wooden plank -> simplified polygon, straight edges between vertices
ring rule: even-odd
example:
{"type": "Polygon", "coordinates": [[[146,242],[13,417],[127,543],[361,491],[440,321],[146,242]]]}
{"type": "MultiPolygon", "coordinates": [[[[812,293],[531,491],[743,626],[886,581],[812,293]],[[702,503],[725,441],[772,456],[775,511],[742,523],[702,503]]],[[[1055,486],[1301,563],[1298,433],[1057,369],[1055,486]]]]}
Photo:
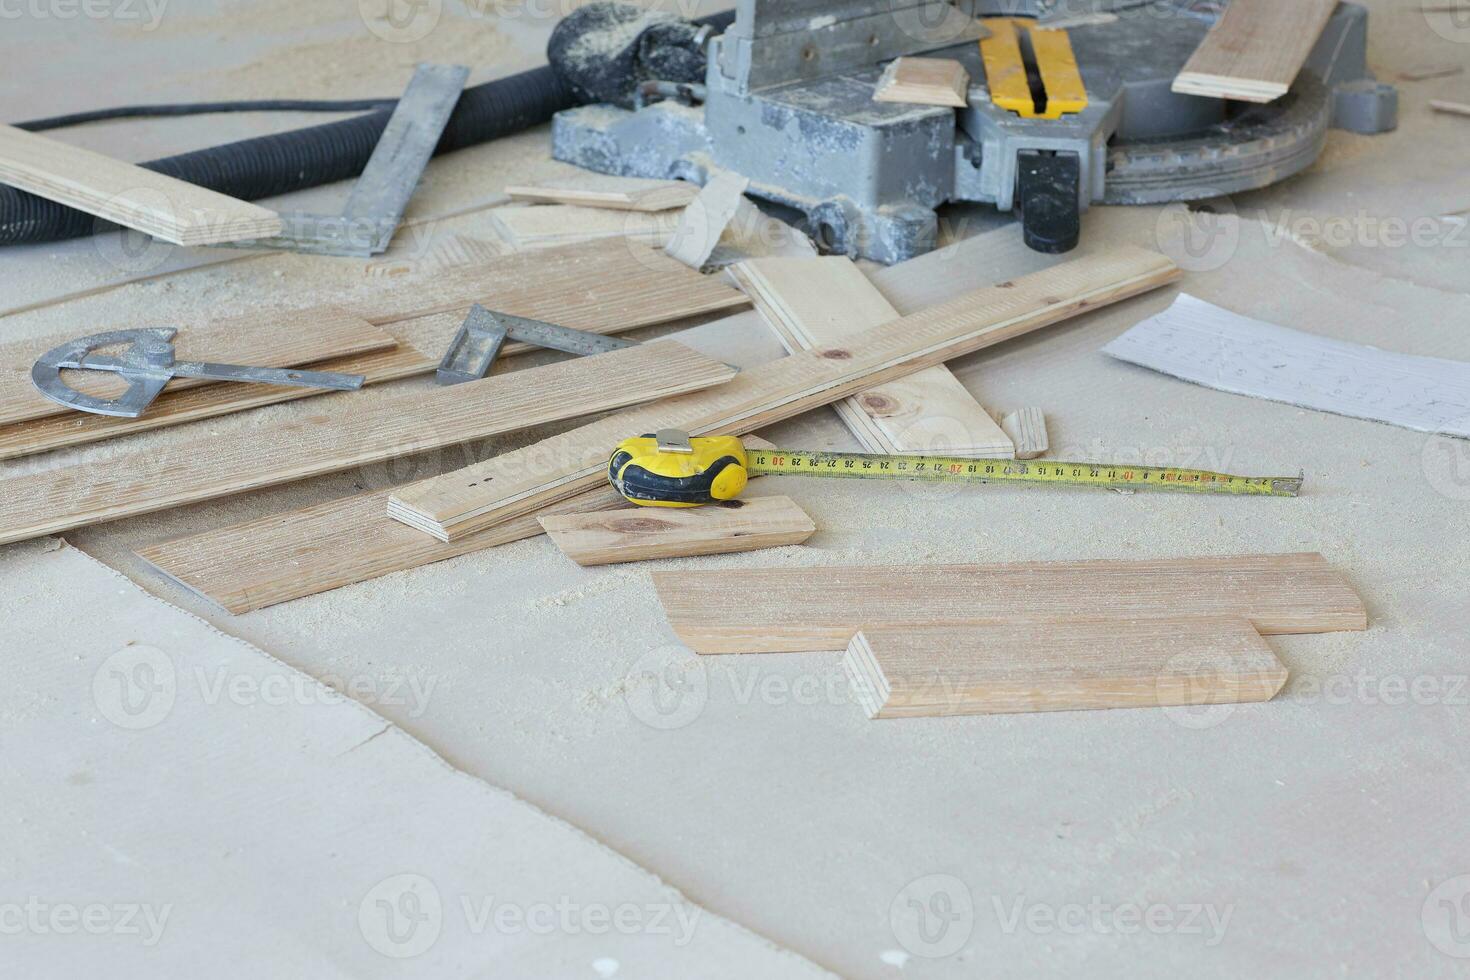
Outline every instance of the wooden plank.
{"type": "Polygon", "coordinates": [[[1435,99],[1430,101],[1431,108],[1441,113],[1465,116],[1470,116],[1470,103],[1458,102],[1447,100],[1435,99]]]}
{"type": "Polygon", "coordinates": [[[861,630],[848,645],[844,662],[858,699],[871,719],[1137,707],[1198,706],[1270,700],[1284,686],[1289,673],[1255,629],[1244,618],[1218,618],[1106,619],[1057,622],[1010,622],[985,625],[888,627],[861,630]]]}
{"type": "Polygon", "coordinates": [[[7,481],[7,493],[0,501],[0,544],[318,475],[595,412],[603,411],[723,383],[734,377],[736,370],[669,340],[656,342],[397,398],[373,408],[331,417],[318,415],[269,426],[222,443],[157,449],[109,459],[105,462],[31,474],[7,481]]]}
{"type": "MultiPolygon", "coordinates": [[[[342,309],[324,306],[278,313],[245,315],[212,321],[208,325],[181,327],[174,340],[180,360],[199,360],[269,367],[294,367],[324,360],[391,348],[398,343],[393,335],[342,309]]],[[[78,412],[42,397],[30,379],[31,367],[42,354],[78,337],[107,329],[98,327],[0,345],[0,425],[53,416],[75,417],[78,412]]],[[[110,398],[127,387],[115,377],[96,371],[66,371],[63,378],[81,392],[110,398]]],[[[244,387],[198,379],[176,379],[168,384],[167,393],[202,386],[244,387]]]]}
{"type": "Polygon", "coordinates": [[[1015,446],[1015,459],[1032,459],[1044,455],[1049,449],[1049,441],[1044,414],[1037,407],[1027,407],[1008,414],[1001,421],[1002,428],[1015,446]]]}
{"type": "Polygon", "coordinates": [[[900,57],[891,62],[880,77],[873,95],[874,101],[964,108],[967,104],[969,76],[963,65],[953,59],[910,57],[900,57]]]}
{"type": "Polygon", "coordinates": [[[633,211],[660,211],[681,208],[689,204],[699,192],[699,185],[684,181],[643,179],[589,174],[572,180],[546,181],[531,185],[513,185],[505,187],[505,193],[513,200],[547,204],[559,204],[633,211]]]}
{"type": "Polygon", "coordinates": [[[88,150],[6,125],[0,125],[0,182],[179,245],[192,246],[279,236],[283,222],[276,212],[88,150]]]}
{"type": "Polygon", "coordinates": [[[534,206],[497,208],[490,213],[491,224],[507,243],[518,249],[533,250],[562,244],[613,239],[626,239],[662,246],[672,239],[680,214],[676,211],[622,211],[567,205],[532,205],[534,206]]]}
{"type": "Polygon", "coordinates": [[[842,346],[804,351],[745,372],[721,391],[705,396],[674,399],[659,405],[617,415],[465,469],[400,489],[390,499],[389,515],[447,541],[541,506],[602,481],[609,449],[630,434],[677,426],[693,434],[742,434],[905,375],[1165,284],[1179,276],[1175,265],[1159,254],[1129,246],[1080,259],[994,287],[972,291],[956,299],[853,336],[842,346]]]}
{"type": "Polygon", "coordinates": [[[1241,617],[1263,634],[1300,633],[1366,629],[1366,611],[1350,584],[1318,554],[1296,554],[997,564],[776,568],[752,570],[653,572],[653,583],[676,635],[698,653],[793,652],[843,650],[857,630],[951,624],[987,625],[1020,619],[1062,621],[1084,618],[1162,618],[1241,617]]]}
{"type": "MultiPolygon", "coordinates": [[[[0,460],[89,443],[307,397],[343,395],[329,404],[346,410],[351,394],[318,389],[254,384],[215,384],[204,387],[162,394],[139,419],[125,419],[78,412],[15,423],[0,428],[0,460]]],[[[432,372],[438,363],[406,345],[393,349],[311,364],[312,369],[364,375],[368,385],[432,372]]]]}
{"type": "Polygon", "coordinates": [[[688,508],[630,507],[608,512],[540,516],[539,523],[559,549],[579,565],[588,566],[663,558],[742,552],[802,543],[817,530],[809,516],[787,496],[741,498],[716,506],[688,508]]]}
{"type": "Polygon", "coordinates": [[[1337,5],[1337,0],[1233,0],[1171,84],[1175,93],[1266,103],[1285,95],[1307,59],[1337,5]]]}
{"type": "MultiPolygon", "coordinates": [[[[874,453],[930,453],[973,458],[1014,458],[1013,442],[956,377],[943,365],[934,366],[834,403],[835,410],[866,451],[874,453]]],[[[843,343],[855,335],[898,318],[900,314],[852,261],[844,257],[748,260],[728,270],[790,352],[843,343]]]]}

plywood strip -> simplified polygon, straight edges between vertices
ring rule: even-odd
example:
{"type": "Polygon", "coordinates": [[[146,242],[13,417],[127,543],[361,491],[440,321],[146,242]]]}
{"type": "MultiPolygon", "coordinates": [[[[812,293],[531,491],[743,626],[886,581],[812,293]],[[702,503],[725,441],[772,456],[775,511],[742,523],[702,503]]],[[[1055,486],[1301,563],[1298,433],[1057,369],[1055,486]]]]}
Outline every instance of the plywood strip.
{"type": "MultiPolygon", "coordinates": [[[[398,343],[393,335],[368,323],[366,319],[339,308],[324,306],[301,310],[242,316],[213,321],[206,325],[181,327],[174,341],[180,360],[198,360],[268,367],[295,367],[318,361],[391,348],[398,343]]],[[[75,416],[77,412],[42,397],[29,378],[33,363],[46,352],[76,338],[110,328],[89,326],[70,333],[0,344],[0,425],[53,416],[75,416]]],[[[67,371],[63,378],[80,391],[106,398],[114,396],[126,387],[116,377],[98,371],[67,371]]],[[[205,385],[220,385],[203,379],[175,379],[165,391],[174,392],[205,385]]]]}
{"type": "Polygon", "coordinates": [[[279,236],[283,222],[276,212],[100,154],[9,126],[0,126],[0,182],[176,244],[190,246],[279,236]]]}
{"type": "Polygon", "coordinates": [[[873,95],[874,101],[950,107],[966,107],[969,76],[963,65],[952,59],[912,57],[899,57],[889,64],[880,77],[873,95]]]}
{"type": "Polygon", "coordinates": [[[610,448],[631,434],[672,426],[697,434],[742,434],[902,376],[1162,285],[1177,277],[1178,269],[1160,254],[1124,246],[1106,254],[1079,259],[994,287],[972,291],[957,299],[858,334],[839,346],[801,352],[745,372],[722,391],[620,414],[471,467],[400,489],[390,500],[389,515],[446,540],[481,529],[589,487],[604,479],[605,460],[610,448]]]}
{"type": "Polygon", "coordinates": [[[496,376],[471,383],[404,396],[370,409],[330,417],[318,415],[262,428],[224,442],[159,449],[108,459],[104,464],[75,466],[11,479],[0,502],[0,544],[304,478],[689,391],[729,381],[736,370],[671,341],[658,341],[617,351],[496,376]]]}
{"type": "Polygon", "coordinates": [[[566,243],[611,239],[627,239],[662,246],[672,238],[678,223],[678,211],[619,211],[569,205],[535,205],[537,206],[500,208],[490,212],[492,227],[510,244],[518,249],[538,249],[566,243]]]}
{"type": "MultiPolygon", "coordinates": [[[[925,453],[974,458],[1014,458],[1013,442],[947,367],[939,365],[867,390],[833,406],[866,451],[874,453],[925,453]]],[[[855,335],[900,317],[897,311],[849,258],[841,257],[801,259],[759,259],[740,263],[728,270],[790,352],[843,343],[855,335]]]]}
{"type": "Polygon", "coordinates": [[[1264,634],[1366,629],[1366,611],[1352,587],[1318,553],[1219,557],[998,564],[779,568],[712,572],[653,572],[653,581],[670,622],[681,641],[699,653],[790,652],[843,650],[859,629],[955,624],[985,625],[1023,619],[1062,621],[1085,618],[1241,617],[1264,634]]]}
{"type": "Polygon", "coordinates": [[[889,627],[863,629],[848,644],[844,662],[858,700],[871,718],[889,718],[1139,707],[1202,706],[1269,700],[1283,687],[1289,673],[1250,623],[1242,618],[1111,619],[1040,622],[1019,621],[985,625],[889,627]]]}
{"type": "Polygon", "coordinates": [[[1044,414],[1039,408],[1027,407],[1008,414],[1001,421],[1002,428],[1015,446],[1015,459],[1033,459],[1043,455],[1049,451],[1049,439],[1044,414]]]}
{"type": "MultiPolygon", "coordinates": [[[[0,460],[85,444],[301,398],[340,394],[321,389],[252,384],[216,384],[205,387],[162,394],[141,418],[125,419],[78,412],[0,426],[0,460]]],[[[312,369],[363,375],[368,385],[431,372],[437,363],[410,347],[403,347],[311,364],[312,369]]],[[[331,407],[349,411],[347,398],[331,400],[331,407]]]]}
{"type": "Polygon", "coordinates": [[[1337,0],[1231,0],[1220,18],[1173,81],[1172,90],[1177,93],[1262,103],[1270,102],[1286,94],[1312,50],[1337,5],[1337,0]]]}
{"type": "Polygon", "coordinates": [[[699,192],[699,185],[690,182],[619,177],[591,174],[572,180],[548,181],[532,185],[514,185],[505,187],[505,193],[513,200],[530,202],[637,211],[661,211],[684,207],[692,201],[699,192]]]}
{"type": "Polygon", "coordinates": [[[662,558],[742,552],[801,543],[817,530],[809,516],[787,496],[739,498],[718,506],[684,508],[628,507],[609,512],[541,516],[540,524],[560,550],[579,565],[588,566],[662,558]]]}

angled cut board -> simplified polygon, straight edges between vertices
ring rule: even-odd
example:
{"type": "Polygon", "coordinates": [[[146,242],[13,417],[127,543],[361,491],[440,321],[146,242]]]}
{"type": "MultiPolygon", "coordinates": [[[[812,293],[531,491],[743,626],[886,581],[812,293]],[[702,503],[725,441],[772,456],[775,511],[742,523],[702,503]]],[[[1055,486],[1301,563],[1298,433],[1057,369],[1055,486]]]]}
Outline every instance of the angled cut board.
{"type": "Polygon", "coordinates": [[[9,126],[0,126],[0,182],[179,245],[192,246],[276,236],[283,228],[278,213],[116,159],[9,126]]]}
{"type": "Polygon", "coordinates": [[[1283,686],[1289,673],[1250,623],[1242,618],[1111,619],[1031,622],[1017,621],[985,625],[885,627],[862,629],[848,645],[844,663],[859,702],[871,718],[885,718],[1215,704],[1270,700],[1283,686]]]}
{"type": "MultiPolygon", "coordinates": [[[[947,367],[939,365],[867,390],[834,404],[834,409],[868,453],[927,453],[980,458],[1013,458],[1013,442],[947,367]]],[[[844,257],[749,260],[727,270],[791,352],[844,342],[847,338],[896,319],[900,315],[852,261],[844,257]]]]}
{"type": "Polygon", "coordinates": [[[1366,611],[1352,587],[1318,553],[1138,560],[1108,560],[971,565],[862,566],[653,573],[654,584],[672,627],[681,641],[698,653],[796,652],[844,649],[858,629],[965,623],[983,625],[1020,619],[1062,621],[1079,618],[1187,618],[1228,616],[1248,619],[1261,634],[1300,633],[1366,629],[1366,611]]]}
{"type": "Polygon", "coordinates": [[[549,204],[560,204],[633,211],[661,211],[684,207],[692,201],[699,192],[699,185],[687,181],[658,180],[589,174],[584,177],[557,181],[548,181],[532,185],[513,185],[505,187],[505,193],[513,200],[549,204]]]}
{"type": "Polygon", "coordinates": [[[679,221],[678,211],[622,211],[570,205],[534,205],[525,207],[503,207],[490,212],[491,224],[507,243],[518,249],[540,249],[562,244],[600,240],[626,239],[662,246],[672,238],[679,221]]]}
{"type": "Polygon", "coordinates": [[[1384,422],[1415,430],[1470,438],[1470,362],[1403,354],[1299,331],[1246,317],[1183,293],[1167,310],[1136,325],[1102,349],[1109,356],[1208,387],[1352,417],[1384,422]]]}
{"type": "Polygon", "coordinates": [[[579,565],[588,566],[662,558],[742,552],[802,543],[817,530],[810,518],[789,496],[743,497],[721,505],[687,508],[630,507],[608,512],[542,516],[539,523],[559,549],[579,565]]]}
{"type": "Polygon", "coordinates": [[[741,434],[885,382],[1165,284],[1178,276],[1178,270],[1166,257],[1135,247],[1121,247],[1106,254],[1079,259],[993,287],[972,291],[959,298],[850,337],[842,345],[801,352],[745,372],[720,393],[673,400],[635,412],[623,413],[463,470],[401,488],[391,497],[389,515],[449,541],[592,486],[603,478],[609,448],[630,434],[674,426],[695,434],[741,434]]]}
{"type": "Polygon", "coordinates": [[[728,171],[713,174],[690,204],[679,213],[676,228],[664,246],[666,254],[692,269],[701,269],[709,260],[725,232],[740,210],[749,181],[747,177],[728,171]]]}
{"type": "MultiPolygon", "coordinates": [[[[197,360],[267,367],[295,367],[326,359],[392,348],[397,344],[395,337],[352,313],[333,307],[317,307],[298,311],[240,316],[180,329],[174,340],[179,360],[197,360]]],[[[70,334],[0,344],[0,425],[53,416],[75,417],[78,413],[40,395],[29,374],[35,361],[46,352],[75,338],[99,331],[89,327],[70,334]]],[[[125,387],[116,377],[97,371],[66,371],[63,376],[67,383],[87,394],[110,398],[125,387]]],[[[200,386],[239,388],[248,386],[188,378],[171,380],[166,389],[170,393],[200,386]]]]}
{"type": "MultiPolygon", "coordinates": [[[[382,520],[391,492],[380,490],[198,533],[142,549],[139,555],[198,594],[237,614],[508,543],[543,533],[534,517],[515,517],[447,543],[396,522],[382,520]]],[[[957,244],[949,254],[935,252],[875,273],[875,279],[904,313],[961,296],[963,288],[954,277],[943,274],[951,261],[972,262],[987,254],[989,243],[984,236],[957,244]]],[[[559,499],[530,508],[537,513],[569,513],[611,509],[627,505],[602,479],[593,479],[559,499]]]]}
{"type": "Polygon", "coordinates": [[[1233,0],[1173,81],[1171,90],[1177,93],[1262,103],[1270,102],[1286,94],[1312,50],[1337,5],[1337,0],[1233,0]]]}
{"type": "Polygon", "coordinates": [[[961,108],[967,105],[969,75],[963,65],[952,59],[905,56],[891,62],[880,77],[874,92],[874,101],[954,107],[961,108]]]}
{"type": "Polygon", "coordinates": [[[8,759],[0,776],[7,811],[0,860],[13,895],[76,895],[70,926],[40,899],[42,928],[7,928],[3,958],[7,978],[146,978],[195,976],[207,960],[209,980],[303,977],[361,980],[681,977],[708,980],[837,980],[832,973],[697,905],[663,880],[557,817],[452,765],[342,689],[371,702],[434,706],[441,674],[433,665],[361,666],[333,688],[159,600],[77,550],[33,547],[0,553],[0,622],[4,622],[7,681],[0,693],[0,723],[8,759]],[[112,911],[109,929],[97,930],[93,910],[112,911]],[[508,927],[500,909],[526,910],[508,927]]]}
{"type": "Polygon", "coordinates": [[[534,425],[620,407],[723,383],[734,377],[736,370],[669,340],[656,342],[398,398],[369,410],[344,413],[338,418],[317,415],[266,427],[211,447],[185,446],[114,457],[96,465],[82,465],[12,478],[0,503],[0,544],[236,493],[473,440],[534,425]]]}

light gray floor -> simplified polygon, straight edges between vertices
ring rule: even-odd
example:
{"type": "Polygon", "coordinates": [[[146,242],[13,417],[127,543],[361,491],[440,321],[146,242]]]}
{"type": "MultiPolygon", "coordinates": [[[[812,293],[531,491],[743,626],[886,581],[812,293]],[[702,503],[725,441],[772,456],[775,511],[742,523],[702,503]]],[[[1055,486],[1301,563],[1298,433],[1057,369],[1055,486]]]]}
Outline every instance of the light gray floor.
{"type": "MultiPolygon", "coordinates": [[[[807,547],[681,566],[993,560],[1319,550],[1346,572],[1369,604],[1369,632],[1271,640],[1293,677],[1277,701],[1203,716],[1146,711],[869,723],[849,700],[835,654],[695,660],[675,648],[641,566],[582,571],[537,539],[233,619],[153,578],[128,552],[133,546],[466,462],[450,452],[408,467],[380,467],[81,532],[70,539],[159,593],[317,677],[418,678],[433,693],[407,704],[371,704],[460,767],[533,801],[659,874],[693,900],[847,977],[1204,976],[1462,976],[1470,930],[1470,845],[1462,812],[1466,767],[1470,451],[1420,434],[1205,390],[1106,359],[1098,348],[1169,300],[1165,291],[951,365],[990,410],[1043,406],[1056,454],[1206,465],[1243,471],[1305,470],[1309,493],[1298,501],[1209,500],[1001,489],[964,493],[772,481],[811,512],[820,529],[807,547]],[[648,672],[685,681],[683,700],[654,702],[648,672]]],[[[1470,209],[1470,120],[1429,114],[1425,100],[1470,92],[1470,75],[1404,84],[1401,131],[1375,139],[1336,134],[1317,168],[1274,189],[1237,198],[1239,244],[1187,277],[1183,288],[1244,314],[1394,349],[1470,360],[1470,236],[1455,215],[1470,209]],[[1382,219],[1430,219],[1428,239],[1401,245],[1382,233],[1382,219]],[[1309,252],[1324,230],[1350,232],[1309,252]]],[[[317,45],[277,70],[309,97],[395,91],[405,77],[401,56],[323,66],[325,45],[361,45],[357,16],[266,2],[213,22],[175,2],[157,32],[28,22],[13,71],[54,82],[0,95],[8,119],[133,99],[223,94],[207,67],[317,45]]],[[[362,263],[260,258],[139,284],[0,320],[6,337],[311,302],[363,284],[362,263]]],[[[486,198],[507,182],[550,172],[543,130],[434,162],[415,208],[426,214],[486,198]]],[[[0,254],[1,307],[100,284],[124,275],[89,242],[0,254]]],[[[1437,35],[1419,12],[1376,1],[1372,61],[1382,75],[1430,62],[1470,63],[1466,44],[1437,35]]],[[[1169,247],[1178,216],[1154,211],[1092,215],[1085,248],[1131,240],[1169,247]]],[[[764,433],[790,446],[853,446],[833,415],[820,410],[764,433]]],[[[524,20],[483,43],[501,72],[536,60],[524,20]]],[[[241,132],[242,121],[142,125],[177,148],[241,132]]],[[[1037,262],[999,239],[988,262],[956,272],[999,281],[1037,262]]],[[[228,437],[238,416],[139,438],[133,445],[228,437]]],[[[88,135],[89,144],[144,156],[147,143],[121,123],[88,135]]],[[[754,353],[771,339],[713,329],[711,340],[754,353]]],[[[432,233],[482,233],[480,216],[436,224],[432,233]]],[[[280,418],[307,410],[299,403],[260,414],[280,418]]],[[[107,447],[66,457],[105,460],[107,447]]]]}

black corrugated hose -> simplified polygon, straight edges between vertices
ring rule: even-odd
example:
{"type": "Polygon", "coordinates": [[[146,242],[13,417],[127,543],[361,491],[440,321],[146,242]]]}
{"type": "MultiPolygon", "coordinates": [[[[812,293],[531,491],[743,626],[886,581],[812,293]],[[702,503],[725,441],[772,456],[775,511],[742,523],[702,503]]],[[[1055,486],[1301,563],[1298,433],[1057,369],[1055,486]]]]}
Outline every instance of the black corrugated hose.
{"type": "MultiPolygon", "coordinates": [[[[202,149],[140,164],[145,168],[244,200],[254,200],[355,177],[363,170],[392,111],[386,108],[363,116],[202,149]]],[[[548,121],[557,112],[577,105],[577,99],[549,65],[464,89],[435,151],[439,154],[500,138],[548,121]]],[[[0,245],[46,242],[81,236],[111,227],[93,216],[10,187],[0,186],[0,245]]],[[[721,30],[734,20],[733,10],[695,21],[721,30]]]]}

